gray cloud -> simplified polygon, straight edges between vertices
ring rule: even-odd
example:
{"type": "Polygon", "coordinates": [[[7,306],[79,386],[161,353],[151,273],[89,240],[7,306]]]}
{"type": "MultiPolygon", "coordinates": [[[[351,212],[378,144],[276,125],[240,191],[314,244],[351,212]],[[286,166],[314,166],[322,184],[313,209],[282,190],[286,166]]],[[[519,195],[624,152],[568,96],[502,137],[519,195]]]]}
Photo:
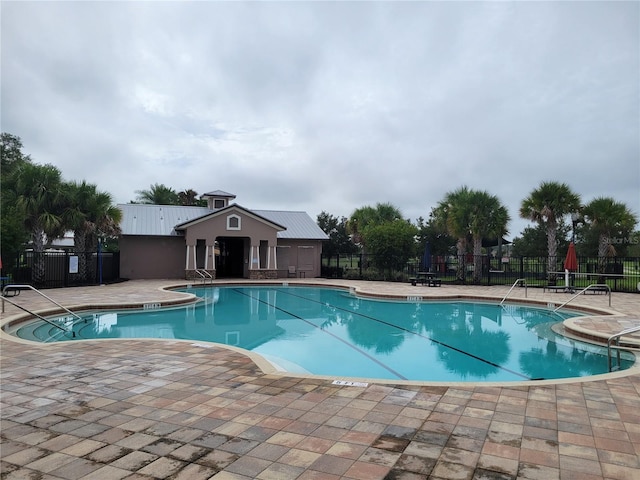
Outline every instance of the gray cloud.
{"type": "Polygon", "coordinates": [[[321,211],[347,216],[356,208],[378,202],[392,202],[413,220],[428,213],[446,192],[465,185],[497,194],[512,214],[511,234],[518,234],[526,224],[517,214],[520,201],[544,179],[566,182],[587,201],[597,196],[612,196],[640,213],[640,5],[636,2],[273,2],[2,2],[2,130],[20,136],[35,162],[58,165],[66,179],[91,181],[123,203],[135,198],[135,191],[159,182],[178,190],[193,188],[201,193],[219,188],[236,194],[239,204],[251,208],[307,210],[313,217],[321,211]]]}

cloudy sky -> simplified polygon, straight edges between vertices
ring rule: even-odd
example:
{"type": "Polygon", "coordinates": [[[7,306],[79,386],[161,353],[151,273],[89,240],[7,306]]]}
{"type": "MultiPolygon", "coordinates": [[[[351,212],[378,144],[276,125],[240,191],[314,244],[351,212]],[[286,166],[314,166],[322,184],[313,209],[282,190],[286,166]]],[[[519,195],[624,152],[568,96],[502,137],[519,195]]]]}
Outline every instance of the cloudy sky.
{"type": "Polygon", "coordinates": [[[518,235],[528,222],[517,218],[521,200],[544,180],[567,182],[586,202],[598,196],[612,196],[640,214],[640,3],[636,2],[178,2],[1,2],[1,130],[20,137],[35,163],[57,165],[66,180],[85,180],[110,193],[118,204],[136,199],[136,192],[158,182],[179,191],[191,188],[200,193],[220,189],[237,195],[237,204],[254,209],[306,210],[314,219],[321,210],[342,217],[363,206],[390,201],[410,219],[425,218],[446,193],[463,185],[495,193],[511,212],[510,237],[518,235]]]}

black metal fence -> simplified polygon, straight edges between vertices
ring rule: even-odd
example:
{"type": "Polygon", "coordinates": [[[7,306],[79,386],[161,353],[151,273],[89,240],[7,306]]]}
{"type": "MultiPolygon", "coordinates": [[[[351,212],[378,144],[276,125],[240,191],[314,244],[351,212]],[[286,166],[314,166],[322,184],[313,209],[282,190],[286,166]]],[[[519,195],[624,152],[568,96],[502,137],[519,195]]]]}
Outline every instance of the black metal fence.
{"type": "MultiPolygon", "coordinates": [[[[564,255],[556,257],[555,268],[549,273],[547,257],[511,257],[497,258],[484,255],[476,259],[473,255],[466,255],[462,261],[455,256],[439,256],[433,255],[430,270],[445,283],[457,283],[491,285],[511,285],[518,279],[526,279],[529,286],[564,285],[567,280],[575,288],[583,288],[591,284],[608,284],[612,291],[640,293],[640,257],[615,257],[599,259],[595,257],[578,257],[578,270],[567,275],[563,267],[564,255]],[[479,265],[480,273],[474,276],[476,265],[479,265]]],[[[400,269],[393,271],[382,271],[374,266],[378,263],[374,255],[352,254],[323,255],[321,263],[321,275],[326,278],[341,278],[367,280],[407,281],[422,269],[420,259],[410,261],[400,269]]]]}
{"type": "Polygon", "coordinates": [[[40,253],[32,251],[26,251],[19,254],[14,265],[9,271],[3,271],[3,283],[14,283],[29,284],[37,288],[53,288],[75,286],[94,285],[118,281],[120,276],[120,252],[88,252],[48,251],[40,253]]]}

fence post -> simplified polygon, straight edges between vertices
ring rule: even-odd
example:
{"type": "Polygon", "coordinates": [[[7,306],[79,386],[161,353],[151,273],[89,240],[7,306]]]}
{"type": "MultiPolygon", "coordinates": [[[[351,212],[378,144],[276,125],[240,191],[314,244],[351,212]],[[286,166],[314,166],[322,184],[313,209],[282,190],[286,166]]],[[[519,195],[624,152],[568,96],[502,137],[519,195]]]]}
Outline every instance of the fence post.
{"type": "Polygon", "coordinates": [[[520,278],[524,278],[524,257],[521,256],[520,259],[520,278]]]}
{"type": "Polygon", "coordinates": [[[69,251],[65,249],[64,263],[64,267],[63,286],[67,288],[69,281],[69,251]]]}

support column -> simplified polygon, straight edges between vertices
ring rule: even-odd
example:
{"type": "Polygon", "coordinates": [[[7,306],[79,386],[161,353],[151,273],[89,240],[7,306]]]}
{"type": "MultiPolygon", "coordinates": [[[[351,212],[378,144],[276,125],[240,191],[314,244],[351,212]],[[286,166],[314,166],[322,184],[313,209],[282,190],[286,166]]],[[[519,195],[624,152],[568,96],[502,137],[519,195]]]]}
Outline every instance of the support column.
{"type": "Polygon", "coordinates": [[[214,245],[211,246],[212,258],[212,270],[216,270],[216,266],[215,251],[215,243],[214,241],[214,245]]]}
{"type": "Polygon", "coordinates": [[[249,268],[249,270],[253,270],[254,268],[254,245],[251,245],[250,248],[249,268]]]}
{"type": "Polygon", "coordinates": [[[266,267],[268,270],[271,266],[271,249],[269,246],[267,249],[267,263],[266,267]]]}

